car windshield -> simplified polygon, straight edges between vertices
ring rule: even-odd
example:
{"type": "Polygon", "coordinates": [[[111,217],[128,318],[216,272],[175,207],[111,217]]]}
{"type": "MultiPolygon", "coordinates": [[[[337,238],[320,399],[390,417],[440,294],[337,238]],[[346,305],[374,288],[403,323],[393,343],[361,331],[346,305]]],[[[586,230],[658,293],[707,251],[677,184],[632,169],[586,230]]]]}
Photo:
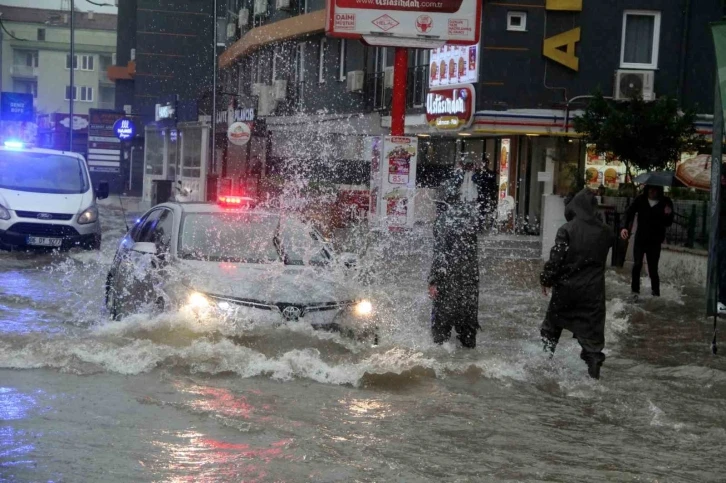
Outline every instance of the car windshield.
{"type": "Polygon", "coordinates": [[[84,165],[82,160],[75,157],[57,154],[34,153],[18,151],[0,151],[0,188],[28,192],[58,194],[75,194],[87,192],[90,186],[84,165]]]}
{"type": "Polygon", "coordinates": [[[182,259],[242,263],[268,263],[281,260],[274,241],[279,222],[278,217],[248,213],[189,213],[184,216],[181,230],[179,255],[182,259]]]}

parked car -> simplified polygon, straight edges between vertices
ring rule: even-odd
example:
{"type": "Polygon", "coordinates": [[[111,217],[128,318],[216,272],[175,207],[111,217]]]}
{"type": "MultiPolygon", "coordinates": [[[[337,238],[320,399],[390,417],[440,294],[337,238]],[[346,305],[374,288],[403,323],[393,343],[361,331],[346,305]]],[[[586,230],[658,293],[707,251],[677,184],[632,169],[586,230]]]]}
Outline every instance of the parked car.
{"type": "Polygon", "coordinates": [[[108,197],[109,191],[108,183],[102,182],[94,191],[84,157],[75,153],[26,147],[20,143],[6,142],[0,149],[0,249],[8,250],[47,249],[69,249],[75,247],[98,250],[101,244],[101,227],[96,200],[108,197]]]}

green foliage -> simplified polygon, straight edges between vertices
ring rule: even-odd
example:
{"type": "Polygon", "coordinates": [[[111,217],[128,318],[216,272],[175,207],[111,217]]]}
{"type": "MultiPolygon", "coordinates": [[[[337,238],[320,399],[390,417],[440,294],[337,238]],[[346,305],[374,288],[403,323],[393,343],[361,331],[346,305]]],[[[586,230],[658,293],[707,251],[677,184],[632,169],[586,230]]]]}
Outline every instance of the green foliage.
{"type": "Polygon", "coordinates": [[[633,166],[641,170],[673,170],[683,152],[697,152],[705,148],[705,140],[697,132],[695,126],[696,113],[692,108],[680,113],[676,99],[666,96],[651,102],[644,101],[640,98],[618,102],[606,99],[598,91],[590,101],[583,115],[574,119],[575,130],[582,135],[587,143],[596,145],[598,152],[610,152],[625,163],[628,170],[633,166]]]}

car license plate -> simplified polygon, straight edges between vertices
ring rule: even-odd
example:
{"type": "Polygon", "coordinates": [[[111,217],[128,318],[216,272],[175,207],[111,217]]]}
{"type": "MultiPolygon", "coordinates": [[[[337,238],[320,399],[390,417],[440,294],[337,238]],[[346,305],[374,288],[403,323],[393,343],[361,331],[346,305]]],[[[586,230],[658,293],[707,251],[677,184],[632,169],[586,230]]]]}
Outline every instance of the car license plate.
{"type": "Polygon", "coordinates": [[[61,238],[36,237],[33,236],[27,236],[27,244],[30,245],[37,246],[60,247],[62,244],[63,239],[61,238]]]}

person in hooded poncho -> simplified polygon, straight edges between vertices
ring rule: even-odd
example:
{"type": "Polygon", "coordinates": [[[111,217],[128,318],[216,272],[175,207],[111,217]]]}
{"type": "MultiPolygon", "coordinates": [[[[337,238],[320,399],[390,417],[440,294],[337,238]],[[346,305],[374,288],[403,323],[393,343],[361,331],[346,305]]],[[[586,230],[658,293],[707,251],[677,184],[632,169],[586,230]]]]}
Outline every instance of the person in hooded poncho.
{"type": "Polygon", "coordinates": [[[465,178],[467,173],[461,169],[457,169],[450,180],[445,183],[441,191],[441,196],[437,204],[437,216],[434,226],[434,256],[429,278],[429,293],[433,301],[431,324],[432,335],[435,343],[440,344],[450,339],[452,328],[455,328],[463,347],[472,348],[476,347],[476,335],[479,327],[478,312],[479,274],[477,234],[480,228],[480,220],[478,206],[475,200],[469,200],[461,194],[466,190],[465,178]]]}
{"type": "Polygon", "coordinates": [[[552,297],[541,330],[541,336],[547,350],[553,355],[563,329],[571,331],[582,347],[581,358],[587,363],[589,376],[598,379],[605,356],[602,352],[605,341],[604,335],[606,311],[605,302],[605,270],[608,253],[615,240],[613,230],[600,221],[596,215],[597,200],[592,192],[586,188],[574,196],[565,208],[566,224],[558,229],[554,246],[539,278],[546,294],[547,288],[553,288],[552,297]]]}

